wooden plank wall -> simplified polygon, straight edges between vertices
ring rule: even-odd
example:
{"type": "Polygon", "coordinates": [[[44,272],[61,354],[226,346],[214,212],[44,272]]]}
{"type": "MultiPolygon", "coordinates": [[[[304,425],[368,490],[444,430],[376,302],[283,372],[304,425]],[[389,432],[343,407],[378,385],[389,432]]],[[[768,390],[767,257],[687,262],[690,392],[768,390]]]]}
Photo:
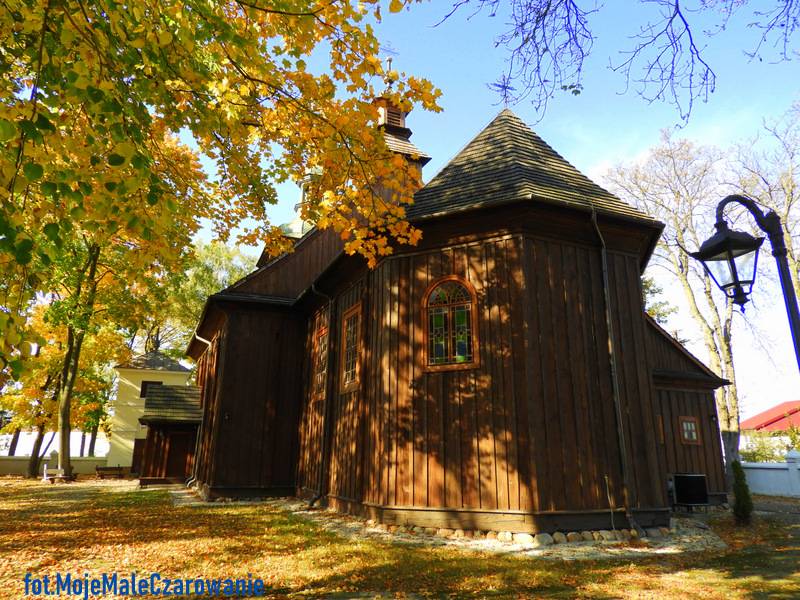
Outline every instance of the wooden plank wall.
{"type": "MultiPolygon", "coordinates": [[[[617,365],[621,399],[625,423],[625,436],[631,465],[630,482],[636,493],[635,505],[644,508],[666,506],[665,475],[660,461],[654,432],[657,424],[657,400],[652,379],[652,362],[649,358],[638,256],[609,252],[608,262],[612,312],[615,318],[615,341],[619,356],[617,365]]],[[[603,293],[599,287],[596,292],[603,293]]]]}
{"type": "Polygon", "coordinates": [[[210,482],[213,487],[255,488],[294,487],[297,449],[297,423],[301,389],[302,346],[304,318],[289,311],[241,307],[229,309],[224,368],[220,387],[214,470],[210,482]]]}
{"type": "MultiPolygon", "coordinates": [[[[330,386],[329,380],[326,384],[325,393],[312,396],[313,362],[314,358],[315,334],[322,329],[327,329],[326,337],[330,340],[330,326],[328,318],[328,307],[324,306],[313,313],[308,320],[304,349],[303,384],[303,399],[300,413],[297,487],[303,492],[315,494],[320,491],[320,480],[322,465],[323,428],[325,407],[325,394],[330,386]]],[[[330,367],[327,378],[330,379],[330,367]]]]}
{"type": "Polygon", "coordinates": [[[709,492],[721,493],[726,491],[721,443],[717,422],[713,420],[716,415],[716,408],[713,391],[703,390],[659,389],[658,396],[663,417],[664,441],[660,446],[665,461],[667,473],[706,473],[709,492]],[[700,427],[700,446],[681,443],[679,423],[680,416],[696,416],[700,427]]]}
{"type": "Polygon", "coordinates": [[[196,378],[197,384],[201,389],[201,404],[203,408],[202,422],[198,432],[200,439],[196,461],[196,478],[200,484],[210,484],[215,445],[214,429],[217,422],[219,400],[218,387],[220,364],[220,356],[225,324],[222,329],[211,341],[211,345],[199,358],[196,378]]]}
{"type": "MultiPolygon", "coordinates": [[[[368,293],[374,313],[367,334],[367,450],[364,468],[366,502],[392,506],[454,507],[515,511],[589,510],[608,507],[607,475],[615,505],[622,502],[598,249],[545,240],[510,237],[393,259],[369,275],[368,293]],[[480,368],[466,371],[424,373],[422,295],[430,283],[450,273],[466,278],[476,289],[479,305],[478,324],[480,368]]],[[[651,436],[654,421],[652,382],[642,357],[646,352],[636,256],[612,255],[613,308],[625,316],[616,322],[628,448],[637,476],[632,478],[639,507],[664,506],[657,451],[651,436]]]]}
{"type": "MultiPolygon", "coordinates": [[[[601,510],[623,502],[609,359],[600,261],[598,248],[509,234],[498,238],[396,257],[367,274],[364,292],[357,286],[337,296],[329,343],[332,439],[328,493],[335,499],[385,506],[443,507],[511,511],[601,510]],[[455,273],[473,284],[478,300],[479,367],[473,370],[430,372],[424,370],[422,295],[433,281],[455,273]],[[364,346],[361,389],[348,394],[338,394],[338,356],[340,315],[360,297],[363,303],[364,346]]],[[[665,507],[663,472],[653,435],[655,394],[648,366],[637,256],[611,252],[609,264],[619,363],[619,379],[636,507],[665,507]]],[[[322,434],[322,409],[310,402],[305,393],[298,486],[316,490],[322,434]]],[[[310,318],[307,336],[307,363],[314,324],[310,318]]]]}
{"type": "Polygon", "coordinates": [[[253,293],[294,298],[311,285],[323,270],[328,267],[342,251],[343,243],[340,237],[332,230],[322,230],[315,232],[298,244],[293,252],[283,256],[264,268],[259,270],[234,287],[232,291],[253,293]]]}
{"type": "Polygon", "coordinates": [[[676,372],[681,372],[690,374],[707,376],[708,374],[687,356],[674,346],[656,326],[648,321],[647,332],[648,351],[654,368],[676,372]]]}
{"type": "Polygon", "coordinates": [[[515,372],[522,373],[522,302],[511,303],[512,290],[522,285],[519,271],[521,239],[508,238],[472,244],[389,260],[369,276],[369,295],[374,315],[368,336],[366,394],[369,448],[365,466],[367,502],[392,506],[455,507],[520,510],[520,485],[529,480],[519,469],[515,406],[515,372]],[[422,296],[431,283],[451,273],[463,277],[474,286],[478,299],[479,369],[463,371],[424,372],[422,296]]]}
{"type": "MultiPolygon", "coordinates": [[[[336,344],[329,349],[329,369],[333,370],[331,381],[336,382],[329,392],[332,403],[330,415],[332,423],[329,482],[328,494],[338,499],[359,502],[362,497],[362,459],[364,455],[363,407],[361,387],[345,392],[340,391],[342,319],[345,312],[361,301],[364,312],[364,288],[363,281],[359,281],[337,297],[335,305],[333,327],[336,344]]],[[[360,323],[360,350],[363,355],[364,341],[364,317],[362,313],[360,323]]],[[[359,382],[363,381],[363,374],[359,382]]]]}
{"type": "Polygon", "coordinates": [[[142,460],[141,478],[164,478],[168,477],[183,478],[190,476],[194,457],[197,426],[184,424],[160,424],[149,424],[142,460]],[[175,468],[175,472],[170,472],[171,467],[175,468]]]}

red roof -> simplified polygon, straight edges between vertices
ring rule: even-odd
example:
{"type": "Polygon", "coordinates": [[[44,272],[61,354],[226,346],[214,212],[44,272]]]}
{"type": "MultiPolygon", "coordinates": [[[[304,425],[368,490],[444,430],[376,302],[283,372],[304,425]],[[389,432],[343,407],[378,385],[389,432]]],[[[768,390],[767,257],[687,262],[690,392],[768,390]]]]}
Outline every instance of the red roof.
{"type": "Polygon", "coordinates": [[[800,400],[795,400],[782,403],[765,411],[743,421],[740,425],[741,430],[782,431],[788,430],[790,426],[800,427],[800,400]]]}

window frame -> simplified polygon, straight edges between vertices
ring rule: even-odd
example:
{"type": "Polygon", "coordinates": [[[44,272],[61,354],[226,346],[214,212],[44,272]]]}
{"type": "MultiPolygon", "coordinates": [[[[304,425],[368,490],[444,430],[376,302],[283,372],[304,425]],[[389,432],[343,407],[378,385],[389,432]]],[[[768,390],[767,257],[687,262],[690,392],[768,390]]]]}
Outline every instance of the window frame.
{"type": "Polygon", "coordinates": [[[142,380],[140,384],[139,397],[143,399],[146,398],[147,391],[150,387],[154,387],[158,385],[163,385],[163,381],[147,380],[142,380]]]}
{"type": "Polygon", "coordinates": [[[312,340],[312,353],[310,387],[310,396],[313,401],[318,401],[323,400],[327,392],[328,386],[330,351],[330,339],[327,314],[323,313],[317,316],[318,321],[317,326],[314,328],[312,340]],[[317,366],[319,361],[320,345],[320,340],[325,337],[325,354],[324,363],[325,367],[324,371],[317,372],[317,366]],[[322,390],[316,390],[317,375],[322,375],[324,373],[322,390]]]}
{"type": "Polygon", "coordinates": [[[687,445],[695,445],[697,446],[702,445],[702,441],[700,427],[699,418],[695,416],[679,416],[678,420],[679,428],[679,434],[681,443],[687,445]],[[686,438],[683,425],[688,422],[693,423],[697,439],[693,440],[686,438]]]}
{"type": "Polygon", "coordinates": [[[349,393],[358,389],[360,381],[361,355],[363,346],[362,335],[362,316],[361,303],[360,301],[355,304],[343,312],[340,320],[339,367],[338,371],[339,383],[339,394],[349,393]],[[345,383],[344,378],[346,363],[346,324],[355,315],[357,318],[355,349],[356,358],[354,379],[352,381],[345,383]]]}
{"type": "Polygon", "coordinates": [[[471,283],[462,276],[453,274],[435,279],[426,289],[421,301],[421,314],[423,337],[423,353],[424,361],[423,372],[429,372],[456,371],[480,368],[480,347],[478,321],[477,294],[471,283]],[[430,364],[430,351],[429,300],[434,290],[439,286],[450,281],[457,282],[465,288],[470,296],[470,307],[472,350],[472,358],[471,362],[444,364],[430,364]]]}

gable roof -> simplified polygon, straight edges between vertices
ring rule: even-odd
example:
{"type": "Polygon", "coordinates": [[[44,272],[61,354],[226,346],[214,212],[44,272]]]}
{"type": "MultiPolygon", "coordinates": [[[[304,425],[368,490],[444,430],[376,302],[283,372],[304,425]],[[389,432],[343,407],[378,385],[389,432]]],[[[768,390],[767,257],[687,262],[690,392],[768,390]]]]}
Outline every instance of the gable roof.
{"type": "Polygon", "coordinates": [[[408,207],[406,212],[409,220],[433,216],[495,204],[529,200],[560,204],[586,210],[595,207],[598,212],[656,223],[655,219],[627,204],[589,179],[555,151],[510,110],[504,109],[427,184],[416,193],[414,204],[408,207]]]}
{"type": "Polygon", "coordinates": [[[714,388],[729,384],[729,381],[720,377],[695,356],[680,342],[663,328],[645,311],[644,315],[649,331],[649,351],[653,360],[654,376],[660,379],[672,379],[705,381],[714,388]]]}
{"type": "Polygon", "coordinates": [[[117,365],[118,369],[160,370],[178,372],[187,372],[190,370],[175,360],[158,351],[152,351],[145,354],[133,357],[128,362],[117,365]]]}
{"type": "Polygon", "coordinates": [[[196,386],[157,385],[148,387],[145,399],[144,414],[139,418],[140,423],[170,422],[199,423],[202,419],[202,410],[200,402],[200,388],[196,386]]]}
{"type": "Polygon", "coordinates": [[[740,427],[743,430],[782,431],[788,430],[790,426],[800,427],[800,400],[784,402],[758,414],[741,422],[740,427]]]}

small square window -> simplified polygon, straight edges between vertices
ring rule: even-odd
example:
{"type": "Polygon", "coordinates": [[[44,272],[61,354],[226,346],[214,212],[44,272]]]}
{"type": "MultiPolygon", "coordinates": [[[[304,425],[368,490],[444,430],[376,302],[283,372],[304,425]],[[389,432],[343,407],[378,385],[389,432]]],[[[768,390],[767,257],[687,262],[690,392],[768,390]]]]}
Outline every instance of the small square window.
{"type": "Polygon", "coordinates": [[[682,416],[679,419],[679,429],[682,443],[686,444],[697,445],[701,445],[698,419],[696,417],[682,416]]]}
{"type": "Polygon", "coordinates": [[[140,391],[140,398],[145,398],[147,394],[148,389],[153,386],[158,386],[162,385],[162,381],[142,381],[140,391]]]}

